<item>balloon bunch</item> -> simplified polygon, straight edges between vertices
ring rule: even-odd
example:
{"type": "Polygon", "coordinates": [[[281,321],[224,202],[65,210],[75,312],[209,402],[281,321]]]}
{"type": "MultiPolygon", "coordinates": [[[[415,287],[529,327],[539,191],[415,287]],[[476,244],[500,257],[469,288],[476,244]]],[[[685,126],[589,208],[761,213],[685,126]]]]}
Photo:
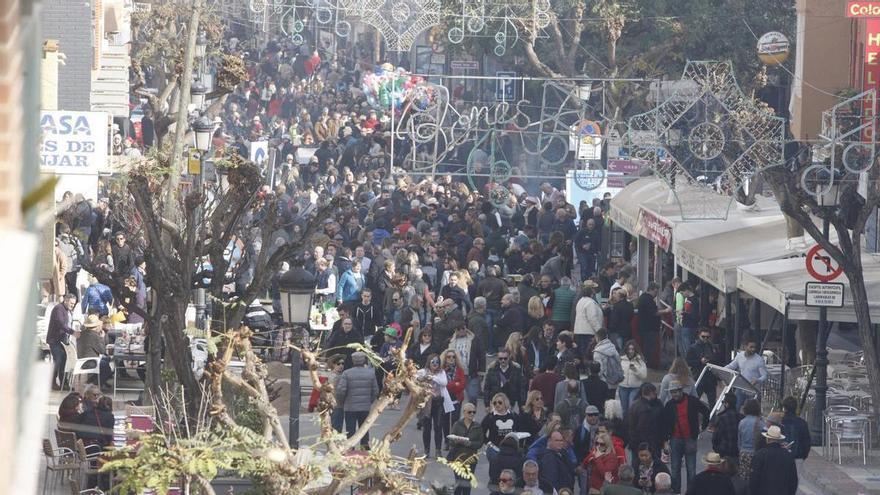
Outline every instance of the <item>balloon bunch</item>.
{"type": "Polygon", "coordinates": [[[434,100],[434,89],[426,85],[422,77],[409,74],[401,68],[394,68],[390,63],[375,67],[373,72],[367,73],[363,76],[362,87],[368,103],[372,107],[387,110],[393,109],[396,115],[400,115],[409,101],[422,111],[434,100]]]}

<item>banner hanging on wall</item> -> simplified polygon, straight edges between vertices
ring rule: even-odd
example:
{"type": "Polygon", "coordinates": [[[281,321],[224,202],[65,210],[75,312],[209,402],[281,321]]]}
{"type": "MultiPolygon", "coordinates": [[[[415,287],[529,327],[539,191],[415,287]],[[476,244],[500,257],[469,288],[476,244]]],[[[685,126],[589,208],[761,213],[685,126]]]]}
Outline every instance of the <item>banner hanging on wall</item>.
{"type": "Polygon", "coordinates": [[[41,171],[60,174],[96,175],[100,169],[107,166],[109,118],[107,113],[95,112],[44,111],[41,115],[41,124],[42,138],[40,147],[41,171]]]}

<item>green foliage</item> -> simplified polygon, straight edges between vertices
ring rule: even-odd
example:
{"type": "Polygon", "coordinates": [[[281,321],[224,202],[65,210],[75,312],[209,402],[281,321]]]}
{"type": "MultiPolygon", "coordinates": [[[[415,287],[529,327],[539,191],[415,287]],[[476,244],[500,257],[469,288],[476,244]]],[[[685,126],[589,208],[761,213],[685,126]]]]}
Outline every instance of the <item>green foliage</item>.
{"type": "Polygon", "coordinates": [[[200,479],[210,482],[221,472],[231,472],[243,477],[255,479],[270,472],[273,466],[267,455],[258,455],[269,448],[268,442],[248,428],[240,427],[222,431],[203,430],[190,437],[170,439],[161,433],[152,433],[142,436],[138,445],[125,447],[108,453],[109,461],[104,464],[101,471],[115,471],[118,477],[118,483],[114,489],[121,493],[140,493],[145,489],[152,489],[164,495],[170,486],[179,486],[185,482],[191,484],[200,479]]]}

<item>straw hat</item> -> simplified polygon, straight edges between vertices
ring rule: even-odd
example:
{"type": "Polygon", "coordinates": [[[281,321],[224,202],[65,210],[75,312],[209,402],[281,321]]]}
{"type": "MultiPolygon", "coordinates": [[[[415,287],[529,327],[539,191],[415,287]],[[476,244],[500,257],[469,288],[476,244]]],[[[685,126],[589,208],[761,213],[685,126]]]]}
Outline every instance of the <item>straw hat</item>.
{"type": "Polygon", "coordinates": [[[767,439],[773,441],[779,441],[787,439],[781,432],[780,426],[773,425],[768,428],[766,432],[762,432],[762,435],[767,439]]]}
{"type": "Polygon", "coordinates": [[[712,466],[716,466],[722,464],[724,461],[722,457],[718,453],[709,451],[703,458],[703,462],[707,465],[712,466]]]}
{"type": "Polygon", "coordinates": [[[84,328],[96,328],[101,326],[102,322],[97,314],[89,314],[82,326],[84,328]]]}

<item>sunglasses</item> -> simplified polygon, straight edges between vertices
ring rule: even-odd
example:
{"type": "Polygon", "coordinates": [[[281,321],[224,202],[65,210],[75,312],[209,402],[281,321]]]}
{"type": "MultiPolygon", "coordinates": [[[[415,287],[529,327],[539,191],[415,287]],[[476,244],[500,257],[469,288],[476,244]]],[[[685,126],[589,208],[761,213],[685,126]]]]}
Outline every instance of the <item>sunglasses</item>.
{"type": "Polygon", "coordinates": [[[543,398],[541,397],[535,397],[535,399],[533,400],[540,401],[538,400],[543,401],[543,398]]]}
{"type": "Polygon", "coordinates": [[[598,442],[596,444],[597,447],[603,447],[607,444],[598,442]]]}
{"type": "Polygon", "coordinates": [[[499,400],[500,401],[493,401],[492,404],[495,405],[501,405],[505,404],[503,402],[499,400]]]}
{"type": "Polygon", "coordinates": [[[498,357],[497,359],[500,361],[508,361],[509,358],[505,357],[498,357]]]}
{"type": "Polygon", "coordinates": [[[501,478],[500,477],[499,482],[505,483],[509,483],[515,481],[511,478],[501,478]]]}
{"type": "Polygon", "coordinates": [[[432,359],[431,362],[431,364],[435,364],[435,365],[440,363],[441,362],[437,359],[432,359]]]}
{"type": "Polygon", "coordinates": [[[586,415],[589,417],[595,417],[600,415],[598,414],[591,413],[586,415]]]}
{"type": "Polygon", "coordinates": [[[465,414],[474,414],[477,412],[474,410],[467,410],[469,411],[464,411],[465,414]]]}

